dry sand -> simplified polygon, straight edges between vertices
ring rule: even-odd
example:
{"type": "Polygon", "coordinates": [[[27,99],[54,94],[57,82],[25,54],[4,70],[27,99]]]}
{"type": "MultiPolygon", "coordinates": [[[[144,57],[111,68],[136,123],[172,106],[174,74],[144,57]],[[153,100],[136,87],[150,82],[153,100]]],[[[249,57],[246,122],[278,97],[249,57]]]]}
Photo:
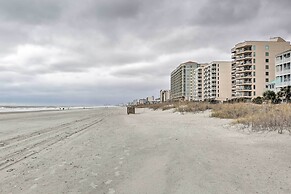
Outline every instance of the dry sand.
{"type": "Polygon", "coordinates": [[[165,194],[175,193],[180,194],[209,193],[291,193],[291,139],[290,135],[266,134],[248,134],[224,127],[231,121],[213,118],[209,118],[209,112],[183,115],[166,111],[153,111],[145,109],[139,109],[135,115],[126,115],[125,108],[101,108],[92,110],[79,110],[7,114],[0,114],[0,193],[43,193],[47,194],[64,193],[84,193],[165,194]]]}

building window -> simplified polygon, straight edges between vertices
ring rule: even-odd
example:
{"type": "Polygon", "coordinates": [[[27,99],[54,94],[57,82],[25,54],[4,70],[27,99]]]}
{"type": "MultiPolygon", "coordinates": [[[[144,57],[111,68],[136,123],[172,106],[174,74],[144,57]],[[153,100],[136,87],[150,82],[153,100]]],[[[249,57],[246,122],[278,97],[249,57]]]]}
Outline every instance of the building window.
{"type": "Polygon", "coordinates": [[[256,63],[255,59],[253,59],[253,63],[256,63]]]}
{"type": "Polygon", "coordinates": [[[256,50],[256,45],[253,45],[252,48],[254,50],[256,50]]]}
{"type": "Polygon", "coordinates": [[[254,77],[253,80],[254,84],[256,81],[254,77]]]}
{"type": "Polygon", "coordinates": [[[266,64],[265,69],[269,69],[269,65],[267,65],[266,64]]]}
{"type": "Polygon", "coordinates": [[[254,53],[253,51],[253,57],[257,56],[256,55],[255,51],[254,53]]]}
{"type": "Polygon", "coordinates": [[[254,71],[253,74],[254,77],[256,75],[254,71]]]}
{"type": "Polygon", "coordinates": [[[265,75],[268,76],[269,76],[269,72],[265,72],[265,75]]]}
{"type": "Polygon", "coordinates": [[[269,52],[265,52],[265,56],[269,56],[269,52]]]}
{"type": "Polygon", "coordinates": [[[253,70],[255,70],[255,65],[253,65],[253,70]]]}
{"type": "Polygon", "coordinates": [[[269,63],[269,59],[265,59],[265,62],[268,63],[269,63]]]}
{"type": "Polygon", "coordinates": [[[265,48],[265,50],[269,50],[269,45],[266,45],[265,48]]]}
{"type": "Polygon", "coordinates": [[[253,95],[256,96],[256,92],[254,90],[253,95]]]}
{"type": "Polygon", "coordinates": [[[269,82],[269,80],[270,79],[266,78],[266,82],[269,82]]]}

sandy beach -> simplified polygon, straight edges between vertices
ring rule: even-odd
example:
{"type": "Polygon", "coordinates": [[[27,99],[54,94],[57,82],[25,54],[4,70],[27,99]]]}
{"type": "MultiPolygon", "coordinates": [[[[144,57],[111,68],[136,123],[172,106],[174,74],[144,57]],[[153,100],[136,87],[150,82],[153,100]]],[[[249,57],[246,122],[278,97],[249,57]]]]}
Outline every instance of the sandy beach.
{"type": "Polygon", "coordinates": [[[0,193],[33,193],[40,194],[70,193],[149,194],[165,194],[174,193],[179,194],[210,193],[291,193],[291,137],[287,135],[280,135],[272,133],[254,133],[248,134],[229,127],[230,120],[226,120],[209,117],[209,112],[194,114],[180,114],[169,111],[154,111],[146,109],[138,109],[136,115],[127,115],[125,108],[100,108],[96,109],[0,114],[0,193]]]}

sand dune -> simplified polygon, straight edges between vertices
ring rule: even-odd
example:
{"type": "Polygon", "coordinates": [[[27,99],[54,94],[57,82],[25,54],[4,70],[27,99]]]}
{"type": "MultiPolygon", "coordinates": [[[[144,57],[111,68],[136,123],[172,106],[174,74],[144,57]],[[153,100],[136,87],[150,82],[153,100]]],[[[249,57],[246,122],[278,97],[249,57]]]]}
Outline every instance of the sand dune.
{"type": "Polygon", "coordinates": [[[242,133],[232,128],[225,127],[231,121],[213,118],[209,118],[209,113],[181,115],[167,111],[153,111],[145,109],[139,109],[135,115],[127,115],[124,108],[101,108],[89,110],[73,110],[54,112],[38,112],[11,114],[0,114],[0,193],[121,193],[128,194],[189,193],[291,193],[291,140],[289,135],[267,134],[250,134],[242,133]]]}

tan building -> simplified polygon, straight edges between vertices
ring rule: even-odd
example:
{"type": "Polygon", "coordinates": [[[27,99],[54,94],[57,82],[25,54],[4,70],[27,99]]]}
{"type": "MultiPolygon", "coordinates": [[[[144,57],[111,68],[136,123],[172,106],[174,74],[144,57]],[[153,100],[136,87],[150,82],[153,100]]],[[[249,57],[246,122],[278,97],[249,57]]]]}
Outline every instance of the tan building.
{"type": "Polygon", "coordinates": [[[275,37],[270,39],[269,41],[247,41],[236,44],[234,48],[231,49],[232,55],[232,67],[231,71],[232,93],[232,98],[242,98],[251,99],[258,96],[262,96],[263,93],[266,89],[267,84],[275,79],[275,57],[277,54],[287,50],[291,48],[290,43],[279,37],[275,37]]]}
{"type": "Polygon", "coordinates": [[[204,78],[204,67],[208,64],[204,64],[194,70],[193,77],[193,97],[194,101],[202,101],[204,100],[203,96],[204,92],[203,88],[204,78]]]}
{"type": "Polygon", "coordinates": [[[203,72],[204,78],[204,85],[203,89],[204,89],[203,95],[204,93],[203,99],[206,100],[215,100],[222,101],[229,100],[231,97],[231,62],[227,61],[216,61],[212,62],[208,65],[204,67],[204,74],[203,72]]]}
{"type": "Polygon", "coordinates": [[[178,66],[171,74],[171,100],[189,100],[187,101],[193,100],[193,73],[195,69],[199,67],[199,64],[195,62],[189,61],[190,62],[183,63],[178,66]]]}

